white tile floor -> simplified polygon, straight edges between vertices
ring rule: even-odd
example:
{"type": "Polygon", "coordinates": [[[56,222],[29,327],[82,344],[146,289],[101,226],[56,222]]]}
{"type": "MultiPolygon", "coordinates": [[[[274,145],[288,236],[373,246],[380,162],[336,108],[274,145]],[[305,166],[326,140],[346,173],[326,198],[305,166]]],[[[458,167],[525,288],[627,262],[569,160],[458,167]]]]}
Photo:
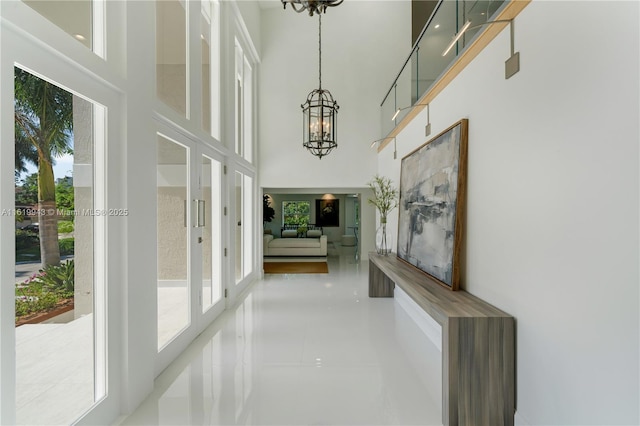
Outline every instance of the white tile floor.
{"type": "Polygon", "coordinates": [[[441,354],[393,299],[368,299],[368,267],[366,261],[360,264],[337,248],[342,256],[328,256],[330,274],[270,275],[254,285],[246,298],[234,309],[226,311],[157,379],[153,394],[121,425],[233,425],[240,424],[263,425],[441,425],[441,354]]]}

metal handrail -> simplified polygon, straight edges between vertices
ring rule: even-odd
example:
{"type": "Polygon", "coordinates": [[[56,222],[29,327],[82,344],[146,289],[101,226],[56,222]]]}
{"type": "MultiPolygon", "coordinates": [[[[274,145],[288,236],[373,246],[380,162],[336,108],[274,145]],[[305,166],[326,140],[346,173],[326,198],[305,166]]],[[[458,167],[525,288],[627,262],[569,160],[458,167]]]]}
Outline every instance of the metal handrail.
{"type": "Polygon", "coordinates": [[[417,48],[424,34],[434,18],[435,15],[438,11],[444,0],[439,0],[433,11],[415,42],[407,58],[401,67],[401,68],[388,91],[385,95],[381,104],[380,103],[381,108],[384,104],[387,98],[395,86],[406,66],[408,64],[417,48]]]}

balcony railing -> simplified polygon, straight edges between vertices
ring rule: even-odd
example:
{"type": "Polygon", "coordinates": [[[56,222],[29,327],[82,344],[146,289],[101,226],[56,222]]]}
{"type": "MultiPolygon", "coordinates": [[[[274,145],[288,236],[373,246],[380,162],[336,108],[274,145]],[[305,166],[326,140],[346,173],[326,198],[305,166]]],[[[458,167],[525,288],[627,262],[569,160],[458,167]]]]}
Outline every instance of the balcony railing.
{"type": "Polygon", "coordinates": [[[409,107],[415,104],[426,94],[448,69],[482,29],[482,24],[493,19],[509,1],[501,0],[478,1],[458,0],[440,0],[429,18],[397,76],[386,93],[381,104],[381,133],[383,137],[389,135],[406,114],[410,111],[409,107]],[[471,27],[462,36],[444,57],[443,53],[455,36],[467,21],[471,21],[471,27]],[[398,109],[403,109],[393,120],[392,118],[398,109]]]}

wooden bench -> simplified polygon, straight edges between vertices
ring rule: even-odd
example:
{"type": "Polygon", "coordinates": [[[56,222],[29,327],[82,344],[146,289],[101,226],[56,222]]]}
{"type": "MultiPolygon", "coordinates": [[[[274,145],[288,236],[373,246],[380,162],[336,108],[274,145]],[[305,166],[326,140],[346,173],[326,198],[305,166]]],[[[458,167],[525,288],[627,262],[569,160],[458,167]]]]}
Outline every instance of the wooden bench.
{"type": "Polygon", "coordinates": [[[399,259],[393,254],[385,256],[369,252],[369,297],[393,297],[395,284],[404,291],[442,327],[442,407],[443,425],[496,426],[514,424],[515,406],[515,321],[513,317],[465,291],[452,291],[442,286],[426,274],[399,259]]]}

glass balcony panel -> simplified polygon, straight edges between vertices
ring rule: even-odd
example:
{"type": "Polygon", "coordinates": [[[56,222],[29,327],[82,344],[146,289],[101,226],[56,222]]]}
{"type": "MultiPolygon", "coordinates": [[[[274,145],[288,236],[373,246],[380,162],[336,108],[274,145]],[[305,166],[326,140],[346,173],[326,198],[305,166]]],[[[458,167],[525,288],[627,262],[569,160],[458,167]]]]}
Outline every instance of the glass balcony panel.
{"type": "Polygon", "coordinates": [[[455,48],[444,57],[442,54],[450,43],[459,27],[456,23],[456,2],[445,1],[440,5],[431,23],[427,28],[418,43],[419,55],[417,56],[418,64],[416,68],[419,71],[416,78],[417,82],[417,96],[414,102],[419,100],[433,85],[447,68],[454,57],[455,53],[455,48]]]}
{"type": "Polygon", "coordinates": [[[380,119],[381,127],[381,135],[385,136],[389,134],[395,126],[395,122],[390,119],[394,115],[396,108],[396,101],[395,103],[396,95],[395,85],[391,90],[386,98],[382,104],[380,109],[381,113],[380,119]]]}
{"type": "Polygon", "coordinates": [[[460,27],[467,21],[471,21],[471,26],[465,33],[460,44],[459,49],[462,50],[462,48],[468,46],[475,37],[483,28],[482,26],[478,26],[490,20],[492,20],[495,13],[504,2],[503,0],[497,1],[495,0],[483,1],[477,0],[479,1],[469,1],[459,2],[460,14],[460,22],[458,23],[460,27]]]}
{"type": "MultiPolygon", "coordinates": [[[[397,81],[395,102],[396,106],[388,120],[391,120],[398,108],[401,110],[391,122],[392,124],[392,128],[395,127],[410,110],[411,109],[403,109],[412,105],[412,96],[411,92],[412,84],[412,74],[410,66],[405,66],[397,81]]],[[[410,59],[409,64],[412,63],[410,59]]]]}
{"type": "Polygon", "coordinates": [[[436,83],[464,49],[473,42],[476,36],[483,28],[482,24],[488,21],[494,20],[497,13],[506,2],[504,0],[466,1],[441,1],[435,10],[434,14],[410,55],[381,106],[381,137],[388,135],[401,120],[412,110],[408,107],[416,104],[425,94],[436,83]],[[462,28],[467,21],[471,21],[471,26],[443,57],[443,55],[456,35],[462,28]],[[390,120],[398,109],[401,109],[394,120],[390,120]]]}

